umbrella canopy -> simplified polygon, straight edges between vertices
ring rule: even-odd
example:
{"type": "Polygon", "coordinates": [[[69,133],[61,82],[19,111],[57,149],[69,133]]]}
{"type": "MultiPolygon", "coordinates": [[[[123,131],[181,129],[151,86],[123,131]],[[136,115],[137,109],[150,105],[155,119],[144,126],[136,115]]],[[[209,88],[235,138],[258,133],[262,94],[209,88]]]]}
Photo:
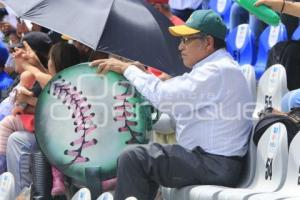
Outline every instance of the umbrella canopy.
{"type": "Polygon", "coordinates": [[[26,0],[26,4],[23,0],[4,0],[5,4],[15,11],[18,17],[29,20],[60,33],[66,34],[78,41],[96,50],[107,52],[122,56],[132,60],[136,60],[150,66],[154,66],[161,70],[173,75],[177,75],[186,71],[181,61],[177,47],[179,43],[178,39],[171,36],[168,32],[168,27],[172,25],[169,20],[150,5],[143,0],[78,0],[74,1],[64,0],[26,0]]]}

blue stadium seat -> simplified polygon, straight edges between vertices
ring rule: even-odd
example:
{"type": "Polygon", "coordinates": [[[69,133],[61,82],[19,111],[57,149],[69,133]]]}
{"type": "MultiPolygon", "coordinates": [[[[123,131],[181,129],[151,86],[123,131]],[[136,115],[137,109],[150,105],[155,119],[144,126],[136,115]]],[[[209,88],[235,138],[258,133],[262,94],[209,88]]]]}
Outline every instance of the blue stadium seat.
{"type": "Polygon", "coordinates": [[[292,36],[292,40],[299,40],[300,38],[300,26],[298,26],[294,32],[292,36]]]}
{"type": "Polygon", "coordinates": [[[216,12],[219,13],[227,27],[229,27],[230,19],[230,11],[232,3],[232,0],[210,0],[209,5],[210,8],[216,12]]]}
{"type": "MultiPolygon", "coordinates": [[[[8,89],[13,83],[14,80],[5,72],[0,72],[0,91],[8,89]]],[[[1,98],[1,93],[0,96],[1,98]]]]}
{"type": "Polygon", "coordinates": [[[9,55],[8,49],[7,48],[5,44],[1,41],[0,42],[0,67],[4,67],[6,61],[9,55]]]}
{"type": "Polygon", "coordinates": [[[255,66],[256,76],[257,79],[259,79],[265,70],[266,65],[269,51],[276,43],[287,40],[287,32],[285,27],[283,24],[279,24],[281,25],[275,27],[273,26],[268,26],[262,33],[259,38],[259,41],[258,54],[255,66]]]}
{"type": "Polygon", "coordinates": [[[255,60],[256,50],[254,42],[255,40],[253,33],[252,33],[248,24],[241,24],[235,28],[228,34],[226,38],[227,48],[230,53],[237,62],[242,65],[249,64],[253,65],[255,60]]]}

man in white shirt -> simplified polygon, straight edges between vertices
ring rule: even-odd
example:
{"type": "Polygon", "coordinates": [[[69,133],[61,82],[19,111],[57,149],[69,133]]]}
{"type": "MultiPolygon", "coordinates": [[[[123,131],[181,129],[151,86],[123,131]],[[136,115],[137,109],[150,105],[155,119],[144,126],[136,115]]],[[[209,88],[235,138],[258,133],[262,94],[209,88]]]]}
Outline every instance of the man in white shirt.
{"type": "Polygon", "coordinates": [[[113,59],[93,61],[92,66],[98,66],[99,73],[105,73],[110,70],[123,74],[137,90],[151,102],[159,110],[172,116],[176,123],[176,137],[179,145],[163,145],[154,143],[146,146],[139,146],[125,152],[119,157],[117,173],[118,181],[114,199],[122,200],[131,195],[143,200],[154,199],[159,185],[167,187],[182,187],[187,185],[206,184],[233,186],[237,183],[242,166],[242,159],[247,151],[251,125],[252,109],[251,105],[252,97],[246,81],[238,65],[225,49],[225,38],[227,30],[221,18],[211,10],[200,10],[194,12],[188,20],[185,25],[170,27],[171,35],[183,37],[179,48],[185,66],[192,69],[191,72],[178,76],[166,81],[161,81],[154,76],[146,73],[136,66],[113,59]]]}

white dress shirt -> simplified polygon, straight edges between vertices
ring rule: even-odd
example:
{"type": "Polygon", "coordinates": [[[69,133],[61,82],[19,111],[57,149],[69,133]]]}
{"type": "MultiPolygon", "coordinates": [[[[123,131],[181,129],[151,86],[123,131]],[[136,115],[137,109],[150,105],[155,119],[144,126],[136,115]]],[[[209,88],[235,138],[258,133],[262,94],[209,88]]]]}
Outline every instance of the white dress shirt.
{"type": "Polygon", "coordinates": [[[207,152],[214,154],[228,156],[241,156],[246,155],[251,127],[252,105],[247,105],[252,103],[252,97],[245,78],[242,73],[237,64],[225,49],[220,49],[215,52],[196,64],[193,68],[191,72],[178,76],[166,81],[162,81],[153,75],[147,74],[134,66],[130,66],[125,70],[124,75],[136,88],[141,94],[145,97],[157,108],[162,112],[166,113],[173,117],[176,123],[176,137],[178,144],[188,149],[192,149],[198,145],[207,152]]]}
{"type": "Polygon", "coordinates": [[[182,10],[187,9],[191,9],[195,10],[199,8],[199,7],[202,2],[202,0],[170,0],[169,3],[170,7],[173,9],[182,10]]]}

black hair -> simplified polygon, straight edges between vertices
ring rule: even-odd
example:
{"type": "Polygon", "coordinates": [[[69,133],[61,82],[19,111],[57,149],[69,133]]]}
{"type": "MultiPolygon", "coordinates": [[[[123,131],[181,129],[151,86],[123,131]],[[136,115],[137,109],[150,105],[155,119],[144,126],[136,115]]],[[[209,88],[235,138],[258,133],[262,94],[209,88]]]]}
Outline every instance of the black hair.
{"type": "Polygon", "coordinates": [[[220,39],[213,36],[212,36],[214,40],[214,46],[215,50],[221,49],[222,48],[226,48],[226,43],[224,39],[220,39]]]}
{"type": "Polygon", "coordinates": [[[49,53],[49,59],[52,59],[53,64],[55,68],[55,71],[58,72],[66,68],[74,65],[80,63],[80,56],[78,51],[75,46],[64,41],[63,42],[59,42],[53,45],[49,53]]]}
{"type": "Polygon", "coordinates": [[[0,21],[2,21],[5,16],[9,14],[8,13],[7,10],[3,7],[1,8],[0,9],[0,21]]]}
{"type": "Polygon", "coordinates": [[[224,39],[220,39],[212,35],[210,35],[202,32],[200,33],[199,34],[201,40],[201,38],[203,39],[207,37],[208,35],[212,37],[214,40],[214,49],[217,50],[222,48],[226,48],[226,43],[224,39]]]}

